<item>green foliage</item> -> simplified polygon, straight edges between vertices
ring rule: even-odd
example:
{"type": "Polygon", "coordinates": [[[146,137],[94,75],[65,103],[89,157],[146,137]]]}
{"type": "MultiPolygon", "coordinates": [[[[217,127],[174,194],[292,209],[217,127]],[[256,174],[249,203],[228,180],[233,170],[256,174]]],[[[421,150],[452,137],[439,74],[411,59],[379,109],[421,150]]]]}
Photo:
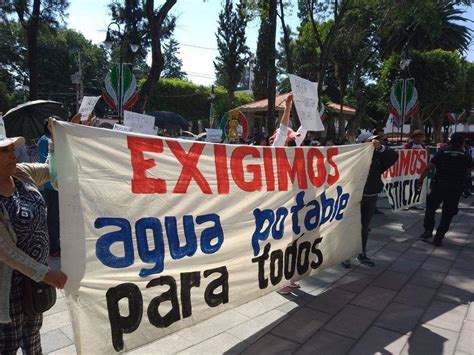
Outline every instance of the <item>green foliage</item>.
{"type": "Polygon", "coordinates": [[[472,30],[464,24],[470,20],[462,16],[466,11],[458,7],[460,1],[420,0],[415,1],[408,1],[397,9],[397,17],[387,26],[381,32],[381,42],[384,58],[394,53],[400,53],[405,46],[410,49],[425,51],[436,49],[467,51],[471,40],[472,30]]]}
{"type": "Polygon", "coordinates": [[[168,42],[163,45],[164,59],[164,65],[162,73],[162,78],[176,78],[182,80],[186,78],[186,73],[182,71],[182,60],[177,57],[177,55],[179,52],[179,44],[172,36],[168,42]]]}
{"type": "MultiPolygon", "coordinates": [[[[148,22],[145,11],[145,0],[113,0],[108,6],[111,13],[112,20],[117,22],[122,28],[119,34],[117,26],[111,26],[112,35],[118,43],[121,38],[125,44],[123,56],[125,62],[133,62],[142,67],[145,62],[151,43],[151,35],[148,22]],[[139,45],[139,50],[135,53],[132,52],[129,45],[131,43],[139,45]]],[[[160,32],[161,41],[170,39],[176,26],[176,17],[172,16],[167,16],[164,21],[163,26],[160,32]]],[[[118,62],[118,47],[111,56],[118,62]]]]}
{"type": "Polygon", "coordinates": [[[9,98],[7,92],[7,87],[5,83],[4,82],[0,82],[0,112],[1,112],[5,113],[10,107],[9,98]]]}
{"type": "MultiPolygon", "coordinates": [[[[146,112],[159,111],[168,111],[175,112],[192,121],[201,120],[208,120],[210,111],[210,100],[209,96],[211,92],[211,88],[194,84],[190,82],[177,79],[168,79],[164,78],[159,81],[156,89],[149,99],[146,112]]],[[[220,120],[223,114],[230,109],[253,101],[253,99],[250,95],[243,93],[237,93],[235,96],[235,102],[234,106],[230,105],[226,90],[222,87],[218,87],[213,91],[216,95],[214,102],[214,120],[220,120]]]]}
{"type": "MultiPolygon", "coordinates": [[[[73,30],[62,28],[56,29],[43,25],[40,29],[37,47],[41,55],[38,59],[39,98],[58,100],[69,106],[75,106],[75,88],[71,81],[71,75],[78,71],[77,53],[81,53],[84,89],[86,94],[99,94],[101,90],[107,70],[105,54],[103,49],[93,44],[80,33],[73,30]]],[[[0,33],[5,35],[6,42],[0,42],[0,81],[5,83],[9,92],[21,89],[23,79],[28,77],[28,64],[24,30],[19,24],[11,22],[7,24],[0,24],[0,33]],[[8,50],[1,49],[7,46],[8,50]]]]}
{"type": "MultiPolygon", "coordinates": [[[[409,73],[411,77],[415,78],[416,86],[419,96],[419,100],[422,105],[441,105],[454,112],[462,107],[462,94],[464,82],[464,76],[461,56],[457,53],[438,49],[427,52],[420,52],[414,51],[410,53],[410,57],[411,61],[409,69],[409,73]]],[[[400,76],[399,69],[400,56],[391,56],[384,64],[382,71],[381,83],[388,99],[389,93],[395,79],[400,76]]]]}
{"type": "Polygon", "coordinates": [[[248,56],[249,50],[245,43],[246,39],[245,31],[248,19],[245,6],[245,1],[240,1],[234,10],[232,0],[226,0],[223,8],[219,15],[218,26],[216,36],[219,55],[214,63],[216,74],[217,82],[226,88],[229,96],[229,100],[233,100],[234,93],[244,73],[245,67],[248,62],[248,56]]]}

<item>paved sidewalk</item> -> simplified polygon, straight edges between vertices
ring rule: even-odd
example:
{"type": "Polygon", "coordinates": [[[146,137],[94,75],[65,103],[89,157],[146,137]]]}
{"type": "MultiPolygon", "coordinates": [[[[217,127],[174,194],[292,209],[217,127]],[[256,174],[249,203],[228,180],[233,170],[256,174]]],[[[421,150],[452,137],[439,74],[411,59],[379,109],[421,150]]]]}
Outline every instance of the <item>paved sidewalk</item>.
{"type": "MultiPolygon", "coordinates": [[[[474,354],[474,230],[474,198],[462,199],[459,214],[454,218],[451,229],[441,248],[419,241],[418,236],[422,231],[423,211],[413,210],[394,213],[384,208],[385,216],[375,215],[369,244],[370,252],[377,265],[373,268],[358,265],[355,261],[352,269],[335,267],[300,282],[302,287],[289,296],[281,296],[275,292],[224,313],[131,352],[128,354],[238,354],[379,354],[454,354],[459,355],[474,354]]],[[[72,331],[66,304],[64,298],[59,298],[57,303],[45,316],[42,332],[43,352],[53,354],[75,354],[72,331]]]]}

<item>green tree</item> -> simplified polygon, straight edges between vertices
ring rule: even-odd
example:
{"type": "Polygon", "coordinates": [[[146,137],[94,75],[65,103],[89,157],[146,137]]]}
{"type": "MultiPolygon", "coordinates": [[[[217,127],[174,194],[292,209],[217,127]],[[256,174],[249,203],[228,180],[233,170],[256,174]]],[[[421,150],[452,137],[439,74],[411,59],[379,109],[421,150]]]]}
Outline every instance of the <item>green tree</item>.
{"type": "Polygon", "coordinates": [[[28,68],[30,84],[29,99],[33,100],[37,98],[39,94],[39,63],[40,53],[38,49],[38,37],[41,26],[58,27],[60,23],[64,18],[67,9],[69,5],[69,1],[65,0],[29,0],[25,1],[5,0],[0,15],[2,22],[9,23],[11,16],[16,16],[17,20],[21,25],[25,31],[28,64],[28,68]]]}
{"type": "Polygon", "coordinates": [[[260,1],[260,25],[258,35],[257,46],[254,70],[254,80],[252,89],[255,99],[259,100],[267,98],[268,76],[268,68],[270,44],[268,40],[270,33],[270,25],[268,17],[268,1],[260,1]]]}
{"type": "MultiPolygon", "coordinates": [[[[80,33],[64,28],[55,29],[41,26],[38,38],[38,49],[42,54],[38,62],[39,91],[38,98],[58,100],[71,107],[75,105],[75,90],[71,81],[71,75],[78,71],[77,54],[80,53],[82,58],[82,70],[85,93],[95,95],[100,94],[103,85],[102,81],[107,71],[105,58],[105,54],[102,48],[93,44],[80,33]]],[[[7,25],[0,25],[0,31],[8,28],[10,36],[6,42],[2,42],[0,46],[16,44],[5,52],[0,49],[0,74],[0,80],[6,83],[9,93],[21,89],[23,78],[27,78],[28,66],[27,54],[23,28],[17,23],[11,22],[7,25]]]]}
{"type": "Polygon", "coordinates": [[[392,20],[391,26],[387,26],[381,35],[381,45],[384,49],[384,55],[387,56],[401,52],[405,48],[413,49],[423,51],[427,51],[435,49],[441,49],[451,51],[459,50],[464,51],[468,50],[472,34],[472,30],[465,25],[469,20],[462,15],[466,12],[457,5],[462,4],[470,4],[470,1],[430,0],[420,0],[418,1],[406,2],[405,6],[399,7],[398,16],[392,20]]]}
{"type": "Polygon", "coordinates": [[[176,78],[181,80],[186,78],[186,73],[182,71],[182,61],[177,55],[179,52],[179,44],[172,36],[168,42],[163,45],[164,53],[164,65],[162,73],[162,78],[176,78]]]}
{"type": "Polygon", "coordinates": [[[246,39],[245,31],[248,19],[245,5],[245,1],[241,0],[234,9],[232,0],[226,0],[222,10],[219,14],[218,27],[216,35],[217,43],[219,54],[214,63],[217,81],[223,84],[226,89],[229,96],[229,101],[233,103],[234,97],[234,93],[244,73],[245,67],[249,59],[249,50],[245,43],[246,39]]]}
{"type": "MultiPolygon", "coordinates": [[[[434,141],[439,143],[442,139],[442,126],[447,112],[459,112],[470,107],[469,103],[472,99],[472,88],[468,82],[472,77],[472,66],[467,64],[458,53],[438,49],[433,51],[423,52],[414,51],[410,53],[411,63],[409,68],[411,76],[415,79],[420,107],[416,118],[423,124],[431,123],[434,131],[434,141]]],[[[385,61],[382,71],[382,79],[380,84],[387,95],[386,101],[394,80],[400,76],[399,67],[400,56],[394,55],[385,61]]]]}

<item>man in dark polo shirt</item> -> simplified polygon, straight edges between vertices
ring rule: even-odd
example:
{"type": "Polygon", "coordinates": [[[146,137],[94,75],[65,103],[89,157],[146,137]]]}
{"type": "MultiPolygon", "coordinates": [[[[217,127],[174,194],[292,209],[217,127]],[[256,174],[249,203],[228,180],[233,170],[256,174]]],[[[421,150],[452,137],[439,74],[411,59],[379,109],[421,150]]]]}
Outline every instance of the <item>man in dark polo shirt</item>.
{"type": "Polygon", "coordinates": [[[430,194],[427,198],[427,203],[425,213],[424,226],[425,232],[419,237],[426,241],[430,240],[433,236],[433,231],[435,224],[435,214],[442,202],[442,213],[441,220],[436,231],[433,244],[437,246],[441,246],[443,237],[449,229],[452,218],[457,214],[459,201],[466,181],[466,173],[471,169],[473,164],[471,155],[466,154],[464,147],[464,137],[458,133],[454,133],[451,137],[450,141],[447,147],[437,152],[431,160],[417,182],[417,188],[420,189],[423,181],[430,171],[436,169],[430,194]]]}

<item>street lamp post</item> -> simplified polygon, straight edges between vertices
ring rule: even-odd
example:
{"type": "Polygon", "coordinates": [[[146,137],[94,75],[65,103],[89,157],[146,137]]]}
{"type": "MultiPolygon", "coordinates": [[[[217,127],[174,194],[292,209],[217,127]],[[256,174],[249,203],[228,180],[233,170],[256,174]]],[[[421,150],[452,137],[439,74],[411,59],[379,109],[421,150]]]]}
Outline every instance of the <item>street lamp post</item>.
{"type": "Polygon", "coordinates": [[[403,136],[404,126],[406,118],[406,109],[407,99],[406,95],[407,87],[406,70],[410,64],[411,61],[408,56],[408,50],[405,46],[402,53],[402,57],[400,62],[400,66],[402,73],[402,83],[401,114],[401,128],[400,139],[403,143],[403,136]]]}
{"type": "Polygon", "coordinates": [[[214,100],[216,96],[214,90],[214,85],[212,85],[211,88],[211,92],[209,96],[210,102],[210,109],[209,124],[209,128],[212,128],[213,126],[214,107],[214,100]]]}
{"type": "MultiPolygon", "coordinates": [[[[107,30],[106,38],[103,43],[106,49],[109,50],[112,48],[114,41],[111,34],[110,27],[113,25],[117,26],[118,30],[118,35],[120,43],[119,56],[119,65],[118,72],[119,70],[118,91],[118,104],[117,111],[118,115],[119,123],[123,123],[123,64],[124,66],[123,59],[124,35],[121,31],[120,25],[116,21],[109,23],[107,30]]],[[[130,43],[130,48],[134,54],[136,53],[140,45],[130,43]]]]}

